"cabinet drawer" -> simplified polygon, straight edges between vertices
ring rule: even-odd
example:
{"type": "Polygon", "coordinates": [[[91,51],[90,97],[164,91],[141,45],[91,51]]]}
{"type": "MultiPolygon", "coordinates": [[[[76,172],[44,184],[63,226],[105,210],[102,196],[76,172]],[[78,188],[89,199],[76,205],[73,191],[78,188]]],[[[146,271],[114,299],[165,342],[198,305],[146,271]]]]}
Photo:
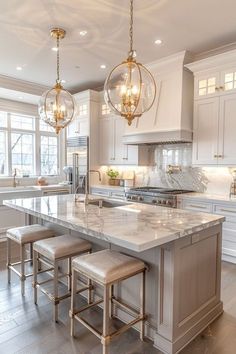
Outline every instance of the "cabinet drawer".
{"type": "Polygon", "coordinates": [[[222,239],[225,241],[230,241],[235,243],[236,245],[236,229],[234,230],[223,227],[222,234],[222,239]]]}
{"type": "Polygon", "coordinates": [[[190,210],[194,211],[201,212],[211,213],[212,211],[212,204],[210,203],[200,202],[193,200],[183,200],[183,209],[188,210],[190,210]]]}
{"type": "Polygon", "coordinates": [[[123,192],[111,192],[111,197],[118,199],[124,199],[125,197],[125,193],[123,192]]]}
{"type": "Polygon", "coordinates": [[[110,192],[109,190],[97,189],[92,188],[91,191],[91,193],[95,195],[99,195],[108,197],[110,196],[110,192]]]}
{"type": "Polygon", "coordinates": [[[214,204],[213,209],[214,213],[225,216],[227,221],[235,222],[236,224],[236,206],[226,206],[214,204]]]}

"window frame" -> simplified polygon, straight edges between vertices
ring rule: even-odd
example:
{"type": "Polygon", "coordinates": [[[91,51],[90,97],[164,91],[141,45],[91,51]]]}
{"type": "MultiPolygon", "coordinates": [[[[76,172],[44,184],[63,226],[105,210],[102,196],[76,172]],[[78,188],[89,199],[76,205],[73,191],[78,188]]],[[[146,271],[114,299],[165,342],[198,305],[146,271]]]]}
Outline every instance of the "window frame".
{"type": "Polygon", "coordinates": [[[29,176],[29,178],[41,176],[41,136],[57,137],[57,174],[53,175],[42,175],[48,177],[57,177],[61,175],[63,158],[60,153],[63,152],[62,145],[63,141],[62,134],[59,136],[54,132],[40,130],[40,118],[33,114],[27,114],[19,112],[7,112],[0,108],[0,112],[6,112],[7,114],[7,127],[0,127],[0,131],[6,132],[6,147],[7,145],[6,154],[7,154],[6,161],[6,168],[7,174],[3,175],[0,175],[0,179],[9,177],[13,175],[12,165],[11,142],[11,133],[18,133],[33,134],[33,150],[34,170],[34,174],[29,176]],[[11,128],[11,115],[18,115],[24,117],[32,117],[34,120],[34,129],[29,129],[11,128]]]}

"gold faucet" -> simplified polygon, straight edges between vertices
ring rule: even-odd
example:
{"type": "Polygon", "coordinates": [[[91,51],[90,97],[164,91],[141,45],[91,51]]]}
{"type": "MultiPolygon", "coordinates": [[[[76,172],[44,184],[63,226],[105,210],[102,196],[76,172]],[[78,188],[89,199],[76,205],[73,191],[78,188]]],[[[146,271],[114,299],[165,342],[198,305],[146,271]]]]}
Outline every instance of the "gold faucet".
{"type": "Polygon", "coordinates": [[[16,178],[17,174],[16,169],[14,169],[13,178],[13,187],[15,188],[17,185],[16,178]]]}

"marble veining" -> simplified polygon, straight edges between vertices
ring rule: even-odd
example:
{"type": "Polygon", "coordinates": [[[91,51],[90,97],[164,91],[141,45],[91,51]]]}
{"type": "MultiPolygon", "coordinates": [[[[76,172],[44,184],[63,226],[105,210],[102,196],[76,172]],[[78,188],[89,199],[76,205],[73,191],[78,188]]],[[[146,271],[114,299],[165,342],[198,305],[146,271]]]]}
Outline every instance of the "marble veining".
{"type": "MultiPolygon", "coordinates": [[[[90,204],[87,206],[80,202],[75,203],[72,195],[60,195],[54,196],[9,200],[3,202],[5,205],[48,221],[96,238],[139,252],[152,248],[205,229],[223,222],[225,217],[208,214],[148,205],[135,203],[128,203],[124,206],[113,208],[99,208],[98,206],[90,204]]],[[[95,199],[100,199],[93,196],[89,196],[95,199]]]]}

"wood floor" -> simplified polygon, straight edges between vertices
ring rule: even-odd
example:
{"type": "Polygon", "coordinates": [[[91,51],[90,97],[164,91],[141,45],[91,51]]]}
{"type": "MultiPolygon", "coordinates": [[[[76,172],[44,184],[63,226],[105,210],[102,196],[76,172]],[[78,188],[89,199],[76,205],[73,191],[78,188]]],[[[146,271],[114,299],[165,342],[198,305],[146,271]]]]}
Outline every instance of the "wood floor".
{"type": "MultiPolygon", "coordinates": [[[[76,325],[77,339],[71,339],[69,332],[69,320],[68,316],[69,302],[67,300],[60,304],[60,317],[62,321],[58,324],[52,323],[52,305],[44,294],[39,295],[39,306],[33,304],[31,281],[27,279],[26,290],[26,297],[23,299],[20,294],[19,278],[13,276],[12,286],[8,286],[6,280],[6,273],[5,266],[0,264],[0,354],[74,354],[102,354],[100,341],[91,333],[80,325],[76,325]]],[[[222,297],[224,304],[224,314],[209,327],[203,334],[199,336],[180,353],[185,354],[236,354],[236,265],[227,263],[223,263],[222,272],[222,297]]],[[[115,340],[111,345],[110,354],[160,354],[160,351],[153,348],[151,343],[144,343],[140,342],[137,332],[132,329],[115,340]]],[[[101,323],[101,313],[93,310],[90,314],[94,323],[101,323]]]]}

